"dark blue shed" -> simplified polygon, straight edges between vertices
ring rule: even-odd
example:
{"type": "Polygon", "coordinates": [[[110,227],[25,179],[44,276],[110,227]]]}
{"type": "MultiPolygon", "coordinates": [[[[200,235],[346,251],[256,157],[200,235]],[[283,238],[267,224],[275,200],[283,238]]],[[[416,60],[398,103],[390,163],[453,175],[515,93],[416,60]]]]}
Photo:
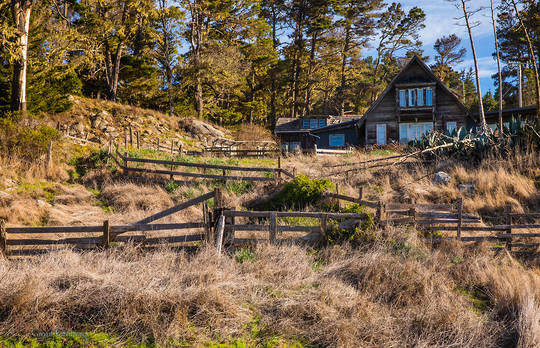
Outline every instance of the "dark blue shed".
{"type": "Polygon", "coordinates": [[[310,135],[314,137],[318,149],[341,149],[351,147],[356,147],[362,145],[360,134],[360,129],[363,123],[361,118],[355,118],[348,121],[330,125],[328,126],[311,131],[310,135]]]}

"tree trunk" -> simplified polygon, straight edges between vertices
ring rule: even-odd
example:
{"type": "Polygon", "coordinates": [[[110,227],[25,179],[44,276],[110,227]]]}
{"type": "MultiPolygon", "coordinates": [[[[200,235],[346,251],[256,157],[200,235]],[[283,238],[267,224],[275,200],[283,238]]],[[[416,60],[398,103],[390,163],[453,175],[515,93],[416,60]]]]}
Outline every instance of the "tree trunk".
{"type": "Polygon", "coordinates": [[[512,0],[513,5],[517,16],[526,38],[531,62],[532,62],[535,76],[536,103],[537,113],[536,122],[539,127],[540,125],[540,83],[538,70],[536,61],[536,57],[530,37],[517,7],[515,0],[512,0]]]}
{"type": "Polygon", "coordinates": [[[472,33],[469,21],[469,14],[466,8],[465,0],[461,0],[462,3],[462,7],[467,28],[470,40],[474,63],[475,69],[475,77],[476,81],[479,109],[481,128],[482,133],[485,133],[487,129],[487,126],[484,113],[482,96],[480,83],[478,62],[477,59],[472,33]]]}
{"type": "MultiPolygon", "coordinates": [[[[270,119],[271,129],[274,130],[276,125],[276,97],[277,93],[276,76],[276,65],[271,67],[270,74],[271,72],[271,102],[270,119]]],[[[274,6],[272,9],[272,36],[273,48],[276,53],[277,51],[277,32],[276,28],[277,24],[277,14],[274,6]]]]}
{"type": "Polygon", "coordinates": [[[299,83],[301,71],[301,56],[304,42],[303,37],[304,14],[302,13],[303,9],[299,9],[300,13],[297,15],[295,35],[294,46],[294,50],[292,72],[292,83],[291,88],[292,96],[292,100],[291,117],[294,118],[298,116],[298,105],[299,87],[299,83]]]}
{"type": "Polygon", "coordinates": [[[494,10],[493,4],[493,0],[490,0],[491,12],[492,23],[494,35],[497,63],[498,71],[499,93],[498,117],[499,129],[499,138],[502,139],[503,137],[503,118],[502,114],[503,104],[502,106],[503,100],[502,75],[501,73],[500,58],[498,40],[496,29],[494,10]]]}
{"type": "Polygon", "coordinates": [[[349,46],[350,36],[350,27],[347,27],[346,29],[344,47],[342,56],[341,73],[341,80],[339,100],[340,104],[339,109],[339,113],[342,118],[345,113],[345,101],[346,79],[346,68],[348,57],[349,46]]]}
{"type": "Polygon", "coordinates": [[[12,0],[11,5],[11,9],[14,23],[18,33],[17,43],[20,50],[16,59],[13,65],[13,71],[11,95],[11,111],[21,111],[25,112],[27,108],[26,90],[27,82],[28,54],[29,29],[30,23],[30,18],[33,2],[28,0],[12,0]]]}
{"type": "Polygon", "coordinates": [[[313,74],[315,59],[315,55],[318,36],[318,32],[316,31],[312,33],[311,42],[309,62],[308,68],[307,83],[304,101],[304,109],[303,114],[308,116],[311,112],[311,96],[313,88],[313,74]]]}

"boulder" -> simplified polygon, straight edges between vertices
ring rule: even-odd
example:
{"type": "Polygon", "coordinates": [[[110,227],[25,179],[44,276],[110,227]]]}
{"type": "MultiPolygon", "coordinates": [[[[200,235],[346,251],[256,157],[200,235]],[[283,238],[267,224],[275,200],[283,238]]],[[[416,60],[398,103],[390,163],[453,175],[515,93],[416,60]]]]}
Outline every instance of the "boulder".
{"type": "Polygon", "coordinates": [[[447,185],[450,183],[451,179],[451,177],[446,173],[441,171],[436,173],[433,179],[433,183],[437,185],[447,185]]]}
{"type": "Polygon", "coordinates": [[[79,122],[75,122],[75,123],[71,125],[70,129],[75,132],[79,134],[83,134],[85,130],[85,129],[84,125],[79,122]]]}
{"type": "Polygon", "coordinates": [[[216,128],[211,125],[196,119],[190,118],[181,119],[178,123],[178,126],[185,131],[192,134],[194,136],[200,136],[202,135],[210,137],[221,138],[225,136],[224,132],[216,128]]]}
{"type": "Polygon", "coordinates": [[[474,184],[472,183],[464,183],[466,184],[462,184],[458,185],[458,187],[459,191],[466,195],[473,196],[475,191],[474,184]]]}

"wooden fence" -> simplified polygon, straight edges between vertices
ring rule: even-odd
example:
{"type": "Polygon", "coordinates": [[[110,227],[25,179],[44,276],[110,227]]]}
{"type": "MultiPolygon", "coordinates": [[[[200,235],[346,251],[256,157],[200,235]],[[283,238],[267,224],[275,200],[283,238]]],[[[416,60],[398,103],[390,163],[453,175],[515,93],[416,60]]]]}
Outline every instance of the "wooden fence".
{"type": "MultiPolygon", "coordinates": [[[[161,178],[161,181],[172,181],[180,183],[193,183],[183,180],[175,180],[175,177],[192,178],[220,180],[227,181],[233,180],[250,181],[271,181],[278,182],[282,179],[282,175],[287,177],[294,178],[294,175],[281,168],[281,158],[278,157],[278,168],[256,167],[246,167],[236,166],[216,165],[163,160],[128,157],[127,152],[123,155],[116,149],[116,153],[112,155],[113,159],[122,170],[125,177],[130,177],[130,174],[140,173],[164,175],[168,175],[168,178],[161,178]],[[154,169],[129,166],[130,161],[132,163],[142,163],[157,164],[165,166],[170,166],[171,169],[154,169]],[[227,174],[234,171],[254,173],[268,173],[269,176],[257,176],[233,175],[227,174]],[[181,167],[195,169],[200,172],[174,171],[174,167],[181,167]],[[216,170],[221,171],[222,175],[216,174],[207,174],[206,170],[216,170]]],[[[145,177],[139,176],[138,179],[145,179],[145,177]]]]}
{"type": "Polygon", "coordinates": [[[209,219],[208,207],[206,201],[213,198],[216,205],[221,205],[215,200],[222,199],[221,191],[216,190],[179,204],[129,225],[119,225],[111,226],[108,220],[104,221],[102,225],[96,226],[61,226],[39,227],[5,227],[5,220],[0,220],[0,254],[9,255],[28,255],[50,251],[52,247],[61,245],[74,246],[90,248],[95,247],[108,248],[114,243],[126,242],[130,241],[140,243],[149,246],[165,243],[181,243],[208,240],[214,222],[209,219]],[[189,207],[203,203],[203,215],[200,221],[181,223],[171,223],[153,224],[151,223],[189,207]],[[182,235],[174,235],[151,237],[143,235],[121,235],[127,232],[170,231],[178,231],[188,229],[204,229],[201,233],[182,235]],[[80,234],[92,234],[90,235],[71,237],[53,238],[55,234],[67,235],[80,234]],[[19,249],[26,246],[49,246],[45,249],[19,249]],[[13,237],[13,235],[23,235],[23,237],[13,237]],[[31,234],[35,237],[25,237],[31,234]],[[41,238],[44,234],[47,238],[41,238]],[[37,239],[35,235],[41,236],[37,239]]]}

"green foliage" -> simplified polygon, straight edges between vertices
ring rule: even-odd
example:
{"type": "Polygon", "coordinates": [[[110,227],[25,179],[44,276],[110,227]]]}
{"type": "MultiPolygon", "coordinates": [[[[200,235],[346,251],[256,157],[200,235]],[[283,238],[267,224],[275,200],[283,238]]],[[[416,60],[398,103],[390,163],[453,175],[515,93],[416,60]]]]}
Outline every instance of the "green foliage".
{"type": "Polygon", "coordinates": [[[60,134],[56,129],[43,125],[29,126],[30,119],[23,118],[18,114],[9,114],[0,119],[0,146],[4,154],[14,155],[31,160],[37,160],[47,151],[49,142],[59,140],[60,134]]]}
{"type": "Polygon", "coordinates": [[[317,204],[320,200],[324,192],[333,188],[333,184],[327,179],[313,179],[303,175],[300,175],[293,180],[286,183],[281,191],[262,204],[261,208],[269,210],[297,209],[301,210],[308,206],[317,204]]]}
{"type": "Polygon", "coordinates": [[[75,172],[71,173],[73,179],[76,179],[82,177],[91,170],[94,169],[106,167],[113,170],[117,167],[113,163],[110,157],[105,149],[94,151],[87,155],[78,156],[71,159],[70,164],[75,167],[75,172]]]}
{"type": "Polygon", "coordinates": [[[327,239],[330,244],[339,244],[344,242],[363,243],[369,243],[375,241],[377,238],[375,227],[375,223],[372,214],[368,212],[366,207],[355,203],[351,203],[346,208],[341,210],[340,213],[344,213],[365,214],[365,218],[360,221],[358,225],[351,229],[344,228],[340,228],[338,223],[332,219],[328,224],[327,239]]]}
{"type": "Polygon", "coordinates": [[[234,256],[235,259],[237,263],[252,262],[255,260],[256,256],[252,249],[244,248],[242,249],[236,250],[234,256]]]}
{"type": "Polygon", "coordinates": [[[82,95],[82,83],[77,74],[74,70],[66,67],[58,66],[41,78],[32,81],[28,90],[29,110],[33,112],[52,112],[56,113],[66,111],[72,108],[72,103],[69,99],[70,95],[82,95]]]}

